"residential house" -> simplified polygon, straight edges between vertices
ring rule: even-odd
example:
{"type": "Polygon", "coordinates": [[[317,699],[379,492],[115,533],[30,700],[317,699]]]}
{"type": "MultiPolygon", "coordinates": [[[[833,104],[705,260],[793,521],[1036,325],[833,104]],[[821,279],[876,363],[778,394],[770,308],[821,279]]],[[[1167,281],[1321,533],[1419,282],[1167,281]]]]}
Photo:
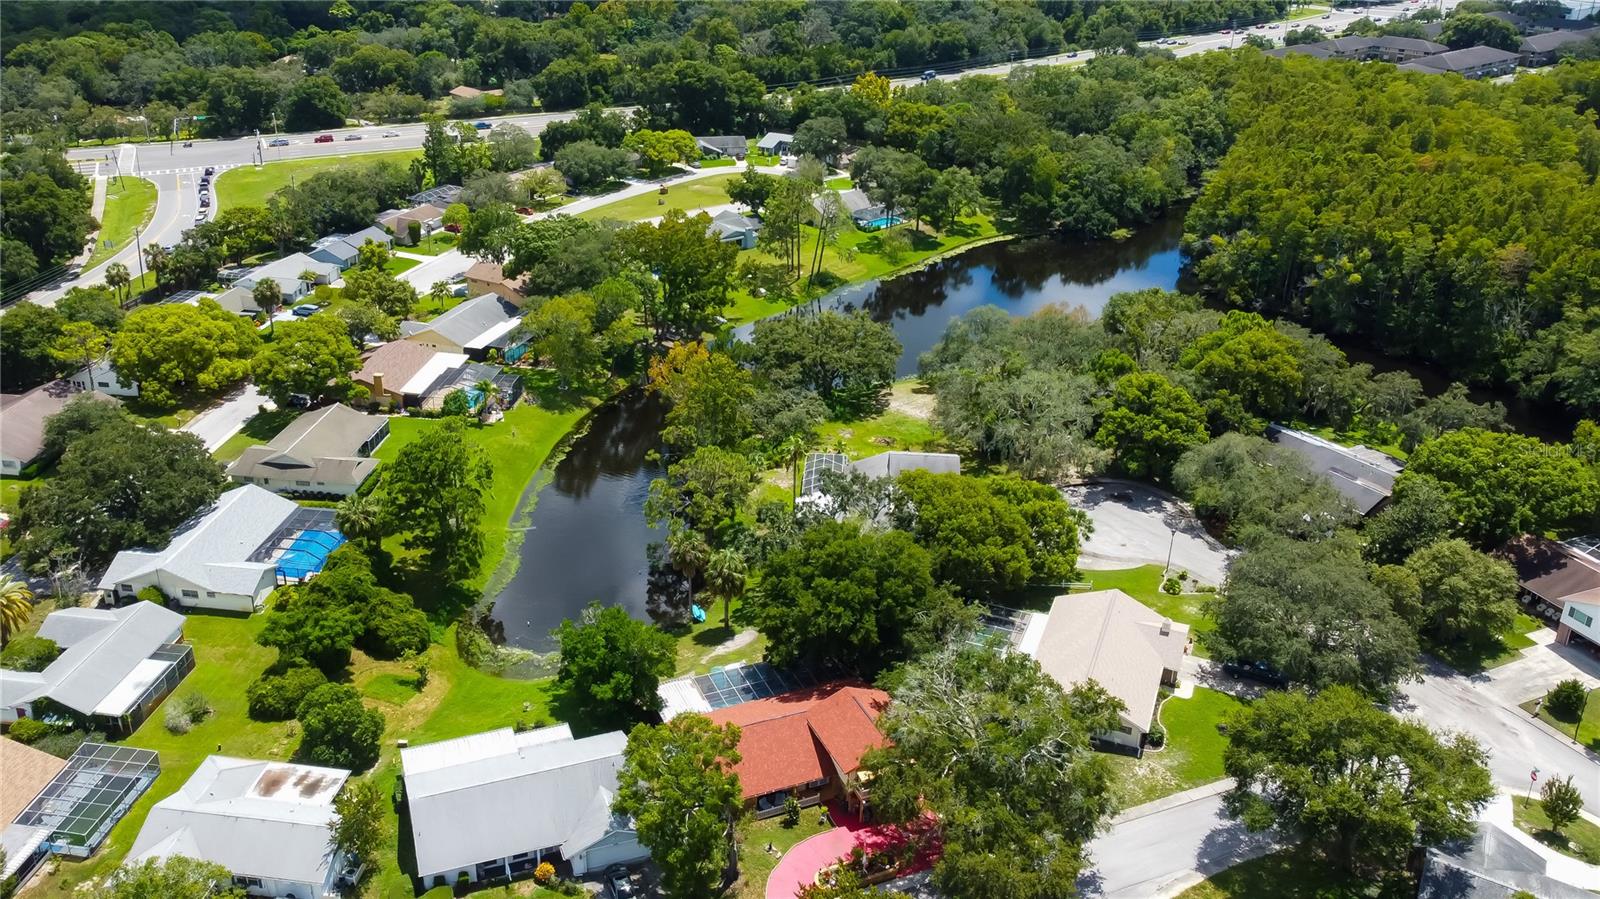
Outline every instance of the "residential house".
{"type": "Polygon", "coordinates": [[[353,494],[376,469],[378,462],[370,454],[389,435],[389,423],[386,417],[366,415],[342,404],[334,404],[299,416],[266,444],[248,447],[227,469],[228,476],[239,483],[259,485],[275,492],[346,496],[353,494]]]}
{"type": "Polygon", "coordinates": [[[395,239],[387,232],[378,226],[370,226],[354,234],[338,234],[326,236],[314,242],[307,255],[316,260],[336,265],[343,271],[353,267],[359,260],[360,248],[369,241],[376,243],[386,248],[391,247],[395,239]]]}
{"type": "Polygon", "coordinates": [[[1559,30],[1527,37],[1521,45],[1521,64],[1528,67],[1538,67],[1552,64],[1558,60],[1562,54],[1585,42],[1600,39],[1600,27],[1591,27],[1585,29],[1559,30]]]}
{"type": "Polygon", "coordinates": [[[48,710],[65,709],[85,719],[95,729],[120,735],[131,734],[194,667],[192,650],[183,643],[184,616],[154,603],[139,602],[117,609],[66,608],[48,614],[37,635],[55,641],[63,651],[41,672],[7,671],[0,681],[0,721],[9,723],[21,718],[40,717],[48,710]]]}
{"type": "Polygon", "coordinates": [[[331,843],[335,799],[351,775],[348,770],[212,755],[205,759],[180,789],[153,805],[127,856],[132,865],[182,856],[219,865],[232,875],[232,885],[250,896],[304,899],[336,899],[360,874],[331,843]]]}
{"type": "Polygon", "coordinates": [[[1555,542],[1531,534],[1507,543],[1500,553],[1515,569],[1521,591],[1519,600],[1556,626],[1556,641],[1561,644],[1576,643],[1600,647],[1600,536],[1575,537],[1563,542],[1555,542]]]}
{"type": "Polygon", "coordinates": [[[1420,58],[1400,66],[1400,70],[1433,74],[1456,73],[1470,80],[1513,73],[1522,57],[1519,53],[1483,46],[1475,46],[1420,58]]]}
{"type": "Polygon", "coordinates": [[[469,291],[474,296],[480,296],[484,294],[493,294],[520,307],[526,304],[527,298],[526,290],[527,274],[513,278],[506,276],[502,264],[484,261],[479,261],[470,266],[465,273],[465,281],[469,291]]]}
{"type": "Polygon", "coordinates": [[[467,393],[475,409],[487,399],[479,393],[479,386],[486,381],[494,387],[494,403],[501,408],[508,408],[515,405],[523,395],[524,385],[519,376],[496,365],[468,361],[445,371],[421,393],[417,405],[424,410],[439,411],[449,395],[459,390],[467,393]]]}
{"type": "Polygon", "coordinates": [[[516,334],[522,322],[520,310],[516,304],[491,293],[462,302],[428,322],[406,321],[401,323],[401,340],[426,346],[444,353],[462,353],[474,360],[484,360],[493,349],[503,358],[513,362],[520,356],[525,342],[516,334]]]}
{"type": "MultiPolygon", "coordinates": [[[[17,476],[40,455],[43,449],[46,420],[60,411],[74,397],[84,392],[67,380],[57,380],[42,385],[22,394],[0,394],[0,475],[17,476]]],[[[105,392],[97,392],[91,395],[109,402],[116,401],[105,392]]]]}
{"type": "Polygon", "coordinates": [[[140,391],[138,383],[124,381],[107,358],[102,358],[90,366],[65,376],[64,380],[81,392],[92,392],[120,398],[139,397],[140,391]]]}
{"type": "Polygon", "coordinates": [[[268,279],[276,281],[285,302],[297,300],[309,294],[315,285],[332,283],[341,277],[342,269],[336,264],[317,260],[304,253],[296,253],[251,270],[236,282],[236,287],[252,290],[261,282],[268,279]]]}
{"type": "Polygon", "coordinates": [[[807,455],[800,493],[801,501],[818,501],[822,495],[822,476],[824,472],[858,472],[874,479],[891,479],[907,471],[920,470],[936,473],[961,473],[961,459],[958,454],[903,451],[887,451],[852,462],[844,453],[816,452],[807,455]]]}
{"type": "Polygon", "coordinates": [[[395,210],[387,210],[379,214],[376,221],[380,231],[385,229],[393,234],[392,241],[403,246],[414,245],[410,232],[412,222],[418,224],[418,239],[424,239],[442,227],[443,207],[430,203],[421,203],[405,209],[395,210]]]}
{"type": "Polygon", "coordinates": [[[707,234],[716,237],[723,243],[733,243],[743,250],[754,249],[757,245],[761,226],[759,220],[752,217],[748,217],[731,210],[726,210],[715,215],[707,229],[707,234]]]}
{"type": "MultiPolygon", "coordinates": [[[[240,286],[234,286],[215,297],[214,301],[225,310],[240,316],[252,317],[262,314],[251,289],[240,286]]],[[[198,305],[198,298],[194,301],[198,305]]]]}
{"type": "Polygon", "coordinates": [[[777,132],[768,132],[757,143],[757,151],[764,155],[775,155],[780,156],[788,154],[791,148],[794,138],[793,134],[777,132]]]}
{"type": "Polygon", "coordinates": [[[463,191],[461,185],[447,184],[427,189],[407,197],[407,201],[412,207],[426,204],[437,207],[441,210],[458,201],[463,191]]]}
{"type": "Polygon", "coordinates": [[[1361,445],[1346,447],[1315,435],[1273,423],[1267,429],[1267,438],[1300,456],[1311,471],[1326,477],[1355,510],[1369,516],[1387,503],[1403,464],[1388,455],[1361,445]]]}
{"type": "Polygon", "coordinates": [[[734,724],[740,728],[740,762],[735,765],[746,804],[758,818],[780,814],[791,796],[805,807],[839,798],[858,813],[866,803],[866,784],[871,774],[862,770],[861,759],[866,752],[888,744],[875,722],[891,701],[888,693],[862,685],[836,683],[782,694],[712,710],[706,714],[715,724],[734,724]]]}
{"type": "Polygon", "coordinates": [[[281,581],[302,579],[318,572],[327,553],[344,541],[332,524],[332,509],[303,507],[260,486],[247,484],[223,493],[213,507],[177,529],[163,549],[124,550],[118,553],[97,585],[115,600],[129,600],[145,587],[154,586],[183,607],[248,612],[258,608],[281,581]]]}
{"type": "Polygon", "coordinates": [[[727,135],[725,136],[698,136],[694,138],[703,156],[742,159],[746,157],[748,149],[748,139],[741,135],[727,135]]]}
{"type": "Polygon", "coordinates": [[[1418,881],[1418,899],[1516,899],[1520,896],[1535,896],[1541,899],[1592,899],[1594,894],[1547,875],[1548,862],[1543,854],[1496,825],[1480,821],[1472,840],[1427,849],[1418,881]]]}
{"type": "Polygon", "coordinates": [[[567,724],[519,732],[507,728],[400,750],[403,781],[418,874],[424,887],[454,886],[462,875],[474,882],[526,873],[545,861],[564,866],[574,877],[604,870],[610,864],[635,862],[648,856],[629,819],[611,810],[626,737],[620,730],[575,740],[567,724]]]}
{"type": "Polygon", "coordinates": [[[1139,753],[1154,721],[1161,685],[1176,686],[1189,638],[1189,626],[1173,622],[1120,590],[1112,589],[1056,597],[1048,613],[1029,612],[1018,649],[1036,660],[1064,689],[1092,680],[1123,703],[1120,728],[1095,735],[1104,748],[1139,753]]]}
{"type": "Polygon", "coordinates": [[[46,855],[43,844],[51,834],[45,829],[17,823],[17,819],[66,765],[64,760],[30,746],[5,738],[0,738],[0,791],[0,848],[4,853],[4,866],[0,873],[0,882],[9,882],[14,889],[21,890],[46,855]]]}
{"type": "Polygon", "coordinates": [[[398,339],[368,354],[361,370],[354,375],[354,382],[367,387],[374,401],[391,408],[440,408],[446,396],[457,389],[473,392],[480,381],[489,380],[499,390],[498,401],[501,406],[512,406],[521,398],[524,386],[520,377],[495,365],[472,362],[465,353],[441,352],[423,344],[398,339]]]}

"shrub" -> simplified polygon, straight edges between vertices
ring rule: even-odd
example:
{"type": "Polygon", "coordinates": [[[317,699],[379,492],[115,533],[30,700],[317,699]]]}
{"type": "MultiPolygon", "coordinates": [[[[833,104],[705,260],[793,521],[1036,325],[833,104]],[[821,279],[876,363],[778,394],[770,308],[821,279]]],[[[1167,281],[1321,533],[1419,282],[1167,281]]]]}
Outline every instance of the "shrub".
{"type": "Polygon", "coordinates": [[[299,705],[313,690],[327,682],[322,672],[313,666],[292,667],[281,674],[263,676],[250,685],[247,691],[248,713],[251,718],[260,721],[278,721],[293,718],[299,705]]]}
{"type": "Polygon", "coordinates": [[[62,759],[70,758],[84,742],[105,742],[104,734],[75,729],[64,731],[48,726],[49,734],[35,741],[34,747],[62,759]]]}
{"type": "Polygon", "coordinates": [[[396,659],[406,654],[425,652],[431,641],[431,631],[425,614],[416,608],[408,597],[402,594],[387,591],[375,599],[367,614],[367,628],[358,642],[368,654],[381,659],[396,659]]]}
{"type": "Polygon", "coordinates": [[[317,765],[364,770],[377,761],[385,722],[382,714],[365,707],[358,691],[347,685],[328,683],[316,688],[302,700],[297,712],[303,731],[301,750],[305,757],[317,765]]]}
{"type": "Polygon", "coordinates": [[[414,221],[409,221],[407,228],[408,238],[411,245],[416,245],[421,239],[421,226],[420,222],[414,221]]]}
{"type": "Polygon", "coordinates": [[[1161,586],[1162,592],[1172,595],[1179,595],[1183,589],[1180,580],[1176,577],[1168,577],[1163,582],[1161,586]]]}
{"type": "Polygon", "coordinates": [[[1580,715],[1587,696],[1587,692],[1582,682],[1576,679],[1567,679],[1557,683],[1547,697],[1547,705],[1551,714],[1559,718],[1575,719],[1580,715]]]}
{"type": "Polygon", "coordinates": [[[176,704],[191,721],[197,723],[203,720],[211,714],[213,710],[205,696],[198,692],[191,692],[175,700],[176,704]]]}
{"type": "Polygon", "coordinates": [[[149,585],[137,591],[136,596],[138,600],[150,602],[165,605],[169,600],[166,594],[154,585],[149,585]]]}
{"type": "Polygon", "coordinates": [[[168,703],[164,713],[164,724],[167,730],[171,733],[179,735],[187,734],[191,729],[193,722],[183,708],[177,703],[168,703]]]}
{"type": "Polygon", "coordinates": [[[541,862],[534,871],[534,879],[540,884],[548,884],[555,876],[555,869],[551,863],[547,862],[541,862]]]}
{"type": "Polygon", "coordinates": [[[51,733],[53,728],[38,719],[22,718],[14,722],[10,727],[7,734],[10,738],[20,743],[33,744],[51,733]]]}
{"type": "Polygon", "coordinates": [[[783,822],[783,826],[787,828],[793,828],[799,824],[801,811],[797,799],[791,794],[785,801],[783,822]]]}
{"type": "Polygon", "coordinates": [[[49,665],[61,652],[59,645],[51,639],[35,636],[16,637],[0,653],[0,668],[17,671],[30,672],[39,672],[49,665]]]}
{"type": "Polygon", "coordinates": [[[1147,733],[1147,745],[1156,748],[1161,748],[1165,744],[1166,734],[1164,730],[1160,725],[1154,725],[1147,733]]]}

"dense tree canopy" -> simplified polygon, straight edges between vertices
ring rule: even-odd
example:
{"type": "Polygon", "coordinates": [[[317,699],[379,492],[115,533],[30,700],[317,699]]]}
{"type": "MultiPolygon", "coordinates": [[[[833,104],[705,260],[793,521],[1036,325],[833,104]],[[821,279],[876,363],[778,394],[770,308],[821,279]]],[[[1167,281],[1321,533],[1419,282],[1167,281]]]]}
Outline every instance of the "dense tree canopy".
{"type": "Polygon", "coordinates": [[[618,783],[614,810],[633,817],[640,842],[649,848],[655,863],[662,868],[662,885],[670,899],[692,899],[713,894],[720,884],[731,848],[732,826],[742,810],[742,796],[738,777],[731,768],[740,761],[738,728],[733,725],[715,725],[701,714],[680,714],[660,726],[638,725],[630,732],[618,783]]]}
{"type": "Polygon", "coordinates": [[[248,377],[260,339],[252,323],[219,307],[215,302],[204,298],[196,305],[176,303],[142,307],[130,313],[111,344],[111,360],[121,376],[139,384],[142,397],[155,404],[173,403],[191,393],[215,393],[248,377]]]}
{"type": "Polygon", "coordinates": [[[882,395],[894,377],[901,347],[890,326],[872,321],[863,311],[852,314],[827,311],[815,316],[786,316],[757,322],[754,331],[754,360],[756,371],[776,386],[809,390],[817,394],[836,416],[861,415],[878,410],[882,395]]]}
{"type": "Polygon", "coordinates": [[[1301,457],[1260,437],[1231,433],[1184,453],[1174,470],[1173,484],[1194,506],[1198,514],[1219,524],[1230,541],[1247,545],[1269,534],[1284,534],[1305,538],[1324,537],[1356,520],[1355,514],[1326,479],[1309,471],[1301,457]]]}
{"type": "Polygon", "coordinates": [[[1560,446],[1548,445],[1533,437],[1470,428],[1449,432],[1423,444],[1411,456],[1401,479],[1401,487],[1414,480],[1431,481],[1444,492],[1458,518],[1460,534],[1488,548],[1517,535],[1556,529],[1600,509],[1600,474],[1560,446]]]}
{"type": "Polygon", "coordinates": [[[675,643],[671,636],[648,623],[634,620],[621,606],[601,607],[595,603],[586,608],[578,621],[564,620],[555,634],[560,646],[560,662],[557,681],[574,692],[579,708],[601,722],[637,723],[660,708],[661,700],[656,691],[661,678],[671,674],[675,666],[675,643]]]}
{"type": "Polygon", "coordinates": [[[402,534],[408,547],[424,550],[429,566],[453,579],[466,579],[477,572],[483,550],[480,523],[484,512],[485,494],[492,477],[492,466],[482,446],[467,437],[464,423],[454,415],[403,448],[393,461],[384,466],[381,486],[388,532],[402,534]]]}
{"type": "Polygon", "coordinates": [[[351,374],[361,366],[360,356],[348,336],[345,322],[333,313],[322,313],[300,322],[286,323],[284,331],[259,349],[252,363],[253,379],[280,408],[288,408],[290,395],[301,394],[315,403],[325,398],[342,399],[352,386],[351,374]]]}

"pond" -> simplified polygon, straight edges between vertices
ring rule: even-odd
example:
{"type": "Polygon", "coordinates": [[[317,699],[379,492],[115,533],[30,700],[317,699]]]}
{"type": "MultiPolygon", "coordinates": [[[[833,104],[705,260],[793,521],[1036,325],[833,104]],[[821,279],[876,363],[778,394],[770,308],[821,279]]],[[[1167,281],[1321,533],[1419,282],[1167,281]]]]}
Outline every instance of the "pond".
{"type": "MultiPolygon", "coordinates": [[[[647,457],[657,447],[664,411],[660,403],[635,390],[595,410],[585,432],[573,439],[550,481],[533,486],[524,501],[536,503],[521,545],[518,572],[494,599],[493,611],[510,645],[546,652],[556,648],[548,633],[563,620],[575,617],[591,600],[620,605],[641,621],[651,619],[647,547],[664,536],[645,524],[642,508],[649,484],[661,469],[647,457]]],[[[824,302],[843,308],[866,308],[876,319],[891,322],[904,346],[900,375],[915,373],[917,357],[937,342],[949,320],[987,303],[1024,315],[1051,303],[1079,306],[1097,315],[1112,294],[1151,287],[1174,288],[1180,275],[1181,215],[1172,215],[1119,242],[1020,241],[987,245],[931,265],[928,269],[885,282],[871,282],[843,289],[824,302]]]]}

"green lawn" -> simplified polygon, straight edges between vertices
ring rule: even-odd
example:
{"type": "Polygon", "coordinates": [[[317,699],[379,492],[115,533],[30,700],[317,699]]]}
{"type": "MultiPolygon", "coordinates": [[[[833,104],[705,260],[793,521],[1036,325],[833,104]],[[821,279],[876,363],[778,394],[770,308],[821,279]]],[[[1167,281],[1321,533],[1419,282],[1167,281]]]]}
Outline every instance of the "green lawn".
{"type": "Polygon", "coordinates": [[[840,191],[852,189],[854,185],[852,179],[848,176],[841,176],[828,179],[824,182],[824,187],[831,190],[838,190],[840,191]]]}
{"type": "Polygon", "coordinates": [[[298,409],[282,409],[259,413],[248,420],[240,431],[215,450],[213,454],[220,462],[228,463],[236,459],[249,447],[266,443],[300,414],[298,409]]]}
{"type": "Polygon", "coordinates": [[[1599,690],[1592,691],[1580,713],[1581,717],[1559,716],[1553,715],[1547,703],[1541,703],[1536,699],[1522,703],[1521,707],[1526,711],[1532,713],[1536,703],[1539,703],[1539,718],[1555,729],[1600,752],[1600,703],[1595,695],[1599,690]]]}
{"type": "Polygon", "coordinates": [[[1462,673],[1474,674],[1512,661],[1519,657],[1521,651],[1535,644],[1528,634],[1544,626],[1543,622],[1519,611],[1511,628],[1500,635],[1498,645],[1484,648],[1462,646],[1430,647],[1432,653],[1462,673]]]}
{"type": "Polygon", "coordinates": [[[218,397],[207,395],[190,397],[181,401],[177,407],[165,407],[152,405],[141,398],[131,398],[124,400],[124,408],[135,417],[175,430],[218,401],[218,397]]]}
{"type": "Polygon", "coordinates": [[[420,241],[416,246],[404,247],[396,246],[396,250],[423,255],[437,255],[454,248],[457,242],[457,235],[441,230],[420,241]]]}
{"type": "Polygon", "coordinates": [[[1328,12],[1328,8],[1317,6],[1307,6],[1292,10],[1285,18],[1285,21],[1295,21],[1319,16],[1328,12]]]}
{"type": "Polygon", "coordinates": [[[710,168],[715,168],[732,167],[737,164],[737,160],[726,157],[713,157],[699,160],[699,168],[703,169],[710,168]]]}
{"type": "MultiPolygon", "coordinates": [[[[480,591],[506,554],[510,521],[524,490],[556,444],[576,423],[588,409],[588,403],[574,403],[555,411],[526,402],[509,411],[502,421],[488,427],[468,426],[467,437],[485,447],[493,467],[493,482],[485,497],[484,532],[484,557],[479,576],[468,585],[480,591]]],[[[379,460],[392,461],[403,447],[415,440],[425,431],[442,425],[439,419],[397,417],[392,419],[390,435],[374,454],[379,460]]]]}
{"type": "Polygon", "coordinates": [[[792,828],[784,827],[780,816],[758,821],[748,819],[739,828],[739,878],[729,892],[733,899],[762,899],[765,895],[766,882],[782,856],[801,841],[826,829],[818,824],[820,808],[802,809],[799,823],[792,828]],[[766,850],[769,843],[773,848],[773,853],[766,850]]]}
{"type": "MultiPolygon", "coordinates": [[[[148,224],[156,205],[157,191],[153,183],[145,179],[127,176],[108,180],[105,209],[95,249],[84,266],[85,270],[96,266],[124,248],[134,237],[136,230],[148,224]]],[[[131,274],[136,274],[138,267],[137,264],[130,266],[131,274]]]]}
{"type": "Polygon", "coordinates": [[[0,510],[13,515],[17,512],[21,494],[26,490],[44,481],[44,477],[36,475],[31,477],[8,477],[0,480],[0,510]]]}
{"type": "Polygon", "coordinates": [[[1170,697],[1160,707],[1159,718],[1168,735],[1165,746],[1161,751],[1147,751],[1142,759],[1111,755],[1121,773],[1120,790],[1124,807],[1131,807],[1224,778],[1223,755],[1228,740],[1216,727],[1244,705],[1238,698],[1202,687],[1196,687],[1194,697],[1187,699],[1170,697]]]}
{"type": "Polygon", "coordinates": [[[732,173],[702,178],[669,186],[669,192],[664,196],[653,192],[627,198],[593,208],[578,214],[578,217],[597,220],[638,221],[661,216],[671,209],[693,210],[730,203],[725,187],[733,180],[741,176],[732,173]]]}
{"type": "Polygon", "coordinates": [[[694,673],[703,673],[716,666],[723,666],[738,662],[754,662],[761,658],[767,644],[766,638],[758,634],[748,644],[724,651],[717,651],[718,647],[749,626],[739,623],[740,602],[736,599],[731,605],[732,629],[724,628],[721,603],[697,597],[697,601],[706,603],[707,621],[669,630],[677,640],[676,665],[675,676],[694,673]]]}
{"type": "Polygon", "coordinates": [[[1582,818],[1566,827],[1563,833],[1557,833],[1552,829],[1539,800],[1513,795],[1515,825],[1545,845],[1563,854],[1580,860],[1591,865],[1600,865],[1600,826],[1582,818]]]}
{"type": "Polygon", "coordinates": [[[1294,427],[1346,446],[1364,445],[1404,461],[1409,455],[1400,445],[1402,437],[1397,427],[1387,422],[1377,422],[1369,426],[1361,422],[1358,418],[1350,427],[1341,430],[1328,426],[1299,421],[1293,423],[1294,427]]]}
{"type": "Polygon", "coordinates": [[[1344,873],[1309,847],[1295,846],[1238,864],[1179,894],[1178,899],[1361,899],[1374,895],[1373,886],[1344,873]]]}
{"type": "Polygon", "coordinates": [[[407,163],[421,153],[420,149],[412,149],[310,158],[271,162],[259,168],[249,166],[232,169],[216,177],[215,186],[217,208],[219,212],[235,206],[261,206],[275,192],[291,183],[321,172],[385,162],[407,163]]]}
{"type": "Polygon", "coordinates": [[[397,275],[421,264],[419,260],[395,256],[390,258],[385,264],[384,269],[390,274],[397,275]]]}

